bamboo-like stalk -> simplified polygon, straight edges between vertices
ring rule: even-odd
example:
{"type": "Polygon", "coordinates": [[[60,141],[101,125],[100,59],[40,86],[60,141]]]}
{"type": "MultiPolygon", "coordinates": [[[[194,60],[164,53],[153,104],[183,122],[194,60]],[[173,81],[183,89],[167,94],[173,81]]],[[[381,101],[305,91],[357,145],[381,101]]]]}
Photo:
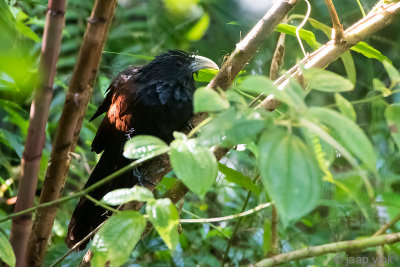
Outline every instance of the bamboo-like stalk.
{"type": "MultiPolygon", "coordinates": [[[[45,129],[48,118],[50,105],[53,93],[52,89],[55,75],[56,75],[56,64],[58,59],[64,24],[64,17],[66,0],[58,0],[60,1],[49,0],[44,31],[42,41],[41,55],[38,68],[39,80],[34,91],[34,97],[31,105],[29,127],[23,155],[21,162],[21,166],[20,181],[18,187],[17,201],[14,212],[18,212],[32,207],[35,195],[40,167],[40,163],[45,139],[45,129]]],[[[29,236],[31,229],[31,213],[26,215],[13,218],[10,239],[16,258],[16,266],[26,266],[26,250],[29,236]]]]}
{"type": "MultiPolygon", "coordinates": [[[[76,142],[80,129],[83,115],[85,112],[91,96],[93,83],[97,72],[108,30],[115,12],[116,0],[96,0],[91,16],[88,20],[87,27],[83,40],[70,84],[66,94],[66,98],[53,145],[50,162],[47,170],[43,187],[40,199],[40,203],[48,202],[59,198],[63,188],[70,164],[70,153],[74,150],[76,142]]],[[[51,206],[38,210],[29,242],[27,255],[29,266],[41,266],[57,210],[57,206],[51,206]]]]}

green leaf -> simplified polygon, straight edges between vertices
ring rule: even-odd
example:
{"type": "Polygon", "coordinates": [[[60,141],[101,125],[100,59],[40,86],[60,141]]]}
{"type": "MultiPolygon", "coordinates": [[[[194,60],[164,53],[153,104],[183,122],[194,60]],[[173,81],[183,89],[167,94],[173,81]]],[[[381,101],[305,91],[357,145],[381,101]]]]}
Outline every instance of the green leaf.
{"type": "Polygon", "coordinates": [[[190,41],[197,41],[201,39],[203,37],[207,30],[209,26],[210,22],[210,18],[209,14],[205,12],[201,18],[186,34],[187,39],[190,41]]]}
{"type": "Polygon", "coordinates": [[[346,117],[335,111],[324,108],[314,107],[309,109],[311,115],[322,123],[328,126],[333,130],[334,134],[337,138],[338,142],[342,144],[345,148],[360,159],[368,168],[374,172],[376,171],[376,160],[375,153],[373,147],[371,143],[364,132],[360,129],[358,125],[346,117]]]}
{"type": "Polygon", "coordinates": [[[310,89],[326,92],[341,92],[350,91],[354,89],[354,85],[350,81],[335,73],[325,70],[313,68],[311,69],[307,69],[303,70],[304,77],[307,82],[310,89]]]}
{"type": "Polygon", "coordinates": [[[265,123],[262,121],[259,113],[250,110],[248,114],[244,113],[239,113],[233,109],[229,109],[216,116],[213,120],[202,128],[199,135],[199,144],[206,146],[220,145],[224,147],[231,147],[238,144],[246,144],[256,139],[258,134],[264,129],[265,123]]]}
{"type": "Polygon", "coordinates": [[[240,185],[254,193],[257,197],[261,192],[261,189],[253,183],[252,179],[247,176],[246,176],[240,172],[228,167],[224,164],[218,163],[218,167],[219,171],[225,175],[225,179],[230,182],[240,185]]]}
{"type": "Polygon", "coordinates": [[[229,108],[229,102],[225,99],[220,96],[216,91],[203,87],[198,89],[197,89],[194,94],[194,98],[193,102],[194,108],[194,113],[201,112],[217,112],[229,108]]]}
{"type": "Polygon", "coordinates": [[[16,260],[13,249],[6,235],[0,230],[0,259],[8,265],[14,267],[16,263],[16,260]]]}
{"type": "Polygon", "coordinates": [[[216,159],[213,153],[206,147],[197,146],[194,140],[190,139],[191,140],[174,140],[171,144],[171,148],[169,153],[171,164],[178,178],[182,180],[185,185],[193,192],[200,196],[204,196],[205,194],[214,183],[218,172],[216,159]]]}
{"type": "Polygon", "coordinates": [[[142,215],[135,211],[123,211],[109,218],[94,237],[91,247],[93,254],[92,262],[93,266],[104,266],[108,261],[111,266],[120,266],[126,262],[135,246],[140,239],[146,225],[146,222],[142,215]]]}
{"type": "MultiPolygon", "coordinates": [[[[300,29],[299,34],[301,38],[302,39],[312,48],[315,50],[321,46],[316,40],[314,33],[310,31],[302,29],[300,29]]],[[[297,27],[293,25],[283,24],[279,24],[275,29],[275,31],[291,35],[296,37],[296,31],[297,27]]]]}
{"type": "Polygon", "coordinates": [[[212,69],[200,69],[197,75],[194,75],[194,80],[200,82],[210,82],[213,78],[218,72],[220,70],[212,69]]]}
{"type": "Polygon", "coordinates": [[[385,68],[385,69],[389,76],[393,85],[396,84],[400,83],[400,72],[394,67],[390,61],[385,60],[382,62],[385,68]]]}
{"type": "Polygon", "coordinates": [[[377,50],[368,44],[364,42],[359,42],[354,46],[350,49],[359,53],[360,53],[368,58],[371,58],[376,59],[382,62],[385,61],[391,62],[387,57],[383,55],[377,50]]]}
{"type": "Polygon", "coordinates": [[[400,104],[396,103],[391,105],[386,108],[385,114],[386,120],[390,130],[391,135],[395,142],[399,150],[400,148],[400,104]]]}
{"type": "Polygon", "coordinates": [[[152,192],[146,188],[140,186],[136,186],[132,188],[126,188],[114,190],[108,193],[103,197],[102,201],[103,201],[108,204],[114,206],[119,205],[130,202],[131,201],[139,201],[144,202],[149,201],[154,199],[153,196],[152,192]]]}
{"type": "Polygon", "coordinates": [[[148,214],[150,222],[152,223],[155,228],[170,250],[174,251],[178,243],[179,237],[178,230],[179,220],[179,216],[178,212],[176,208],[172,203],[170,199],[166,198],[164,199],[157,199],[159,200],[149,202],[146,207],[146,213],[148,214]]]}
{"type": "Polygon", "coordinates": [[[337,93],[335,95],[335,101],[341,113],[348,118],[353,121],[356,122],[357,115],[351,103],[345,98],[341,95],[337,93]]]}
{"type": "Polygon", "coordinates": [[[283,90],[278,89],[271,80],[266,77],[257,75],[251,75],[253,76],[246,77],[243,81],[238,87],[243,91],[246,92],[259,94],[263,93],[265,95],[273,94],[279,101],[283,102],[296,109],[305,109],[306,106],[303,100],[304,93],[300,93],[298,85],[296,82],[291,80],[288,86],[283,90]]]}
{"type": "Polygon", "coordinates": [[[153,136],[147,135],[140,135],[134,137],[126,142],[123,155],[127,158],[132,159],[137,159],[145,157],[150,157],[154,155],[164,153],[168,151],[168,146],[165,142],[158,138],[153,136]]]}
{"type": "Polygon", "coordinates": [[[342,54],[341,59],[345,68],[348,78],[352,84],[356,84],[357,80],[355,64],[352,56],[350,52],[351,51],[346,51],[346,52],[342,54]]]}
{"type": "Polygon", "coordinates": [[[386,97],[392,94],[392,91],[389,90],[381,80],[374,78],[373,81],[373,86],[374,90],[375,90],[382,93],[383,96],[386,97]]]}
{"type": "Polygon", "coordinates": [[[295,221],[315,208],[320,197],[321,189],[321,177],[318,165],[312,152],[303,142],[301,139],[282,130],[277,130],[270,132],[266,132],[261,138],[259,143],[260,151],[259,166],[262,180],[267,191],[270,196],[275,202],[279,214],[285,224],[295,221]]]}

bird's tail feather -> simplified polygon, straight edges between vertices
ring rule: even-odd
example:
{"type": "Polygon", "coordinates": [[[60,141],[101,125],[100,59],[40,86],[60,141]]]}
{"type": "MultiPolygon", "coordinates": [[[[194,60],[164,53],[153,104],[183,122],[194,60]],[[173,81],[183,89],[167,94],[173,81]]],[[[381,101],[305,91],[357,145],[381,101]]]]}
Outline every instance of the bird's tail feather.
{"type": "MultiPolygon", "coordinates": [[[[97,205],[83,196],[79,201],[72,215],[68,228],[68,233],[66,238],[66,242],[69,248],[71,248],[80,241],[110,216],[111,212],[97,205]]],[[[86,188],[104,178],[119,169],[129,164],[131,161],[125,158],[120,151],[105,150],[89,178],[84,188],[86,188]]],[[[132,187],[136,184],[136,180],[133,176],[133,171],[128,171],[123,174],[89,192],[90,196],[100,201],[105,194],[113,190],[121,188],[132,187]]],[[[88,239],[87,241],[79,245],[75,250],[83,250],[89,241],[88,239]]]]}

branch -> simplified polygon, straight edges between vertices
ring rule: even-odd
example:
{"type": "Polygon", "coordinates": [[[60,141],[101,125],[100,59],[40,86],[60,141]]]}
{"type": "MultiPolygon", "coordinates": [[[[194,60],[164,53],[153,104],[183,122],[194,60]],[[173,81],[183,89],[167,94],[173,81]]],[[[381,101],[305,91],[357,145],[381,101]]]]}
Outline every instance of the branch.
{"type": "MultiPolygon", "coordinates": [[[[91,16],[88,20],[87,27],[74,71],[66,94],[66,98],[53,145],[50,162],[46,174],[40,198],[40,203],[43,203],[55,200],[59,198],[63,188],[71,159],[69,153],[74,150],[77,138],[80,128],[80,122],[89,102],[92,90],[93,81],[97,71],[106,37],[115,11],[116,0],[96,0],[91,16]]],[[[38,210],[32,233],[29,241],[28,250],[28,260],[29,266],[40,266],[42,262],[57,210],[57,206],[51,206],[38,210]]]]}
{"type": "Polygon", "coordinates": [[[343,38],[343,27],[341,23],[340,25],[340,21],[337,14],[336,10],[332,1],[333,0],[325,0],[326,5],[329,11],[330,16],[332,21],[332,30],[331,37],[334,42],[337,43],[341,42],[343,38]]]}
{"type": "MultiPolygon", "coordinates": [[[[21,162],[20,182],[19,182],[16,206],[14,210],[15,213],[33,206],[37,184],[43,147],[46,139],[45,134],[45,129],[49,113],[49,109],[53,93],[52,89],[56,72],[56,65],[58,58],[62,36],[62,30],[64,26],[64,17],[66,0],[55,1],[49,0],[44,32],[43,34],[41,54],[38,71],[40,82],[35,86],[34,99],[31,105],[29,126],[25,144],[25,148],[21,162]]],[[[31,214],[14,218],[12,223],[10,239],[17,261],[17,265],[25,265],[27,243],[31,229],[31,214]]]]}
{"type": "MultiPolygon", "coordinates": [[[[336,43],[332,40],[305,58],[299,63],[293,67],[284,75],[274,82],[281,90],[287,85],[289,78],[299,76],[302,68],[308,69],[311,68],[324,68],[339,57],[353,46],[364,39],[386,26],[390,24],[397,14],[400,13],[400,2],[393,3],[383,3],[375,12],[371,12],[365,17],[354,24],[345,31],[342,42],[336,43]]],[[[262,103],[257,106],[257,108],[263,108],[267,110],[274,110],[280,103],[275,99],[273,95],[269,95],[262,103]]]]}
{"type": "Polygon", "coordinates": [[[377,237],[373,237],[357,240],[345,241],[327,244],[319,246],[310,247],[278,255],[271,258],[265,259],[255,264],[250,266],[262,267],[270,266],[274,266],[296,260],[313,257],[325,254],[331,253],[335,253],[343,251],[352,250],[360,250],[371,247],[380,246],[388,244],[392,244],[400,241],[400,233],[393,233],[395,234],[382,235],[377,237]]]}

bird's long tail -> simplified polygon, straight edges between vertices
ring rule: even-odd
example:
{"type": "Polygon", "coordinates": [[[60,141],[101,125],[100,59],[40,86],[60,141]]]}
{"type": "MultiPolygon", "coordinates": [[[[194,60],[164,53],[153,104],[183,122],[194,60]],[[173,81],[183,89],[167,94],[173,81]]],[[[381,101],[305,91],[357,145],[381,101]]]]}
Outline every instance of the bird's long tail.
{"type": "MultiPolygon", "coordinates": [[[[80,199],[72,215],[68,228],[68,233],[65,240],[69,248],[71,248],[80,241],[110,216],[111,212],[95,204],[83,196],[80,199]]],[[[86,188],[104,178],[119,169],[129,164],[131,161],[125,158],[120,151],[108,150],[106,149],[103,153],[98,163],[91,174],[84,188],[86,188]]],[[[133,177],[133,171],[128,171],[109,182],[98,187],[89,193],[90,196],[100,201],[104,195],[113,190],[121,188],[133,187],[136,183],[137,180],[133,177]]],[[[89,240],[79,245],[75,250],[83,250],[89,241],[89,240]]]]}

